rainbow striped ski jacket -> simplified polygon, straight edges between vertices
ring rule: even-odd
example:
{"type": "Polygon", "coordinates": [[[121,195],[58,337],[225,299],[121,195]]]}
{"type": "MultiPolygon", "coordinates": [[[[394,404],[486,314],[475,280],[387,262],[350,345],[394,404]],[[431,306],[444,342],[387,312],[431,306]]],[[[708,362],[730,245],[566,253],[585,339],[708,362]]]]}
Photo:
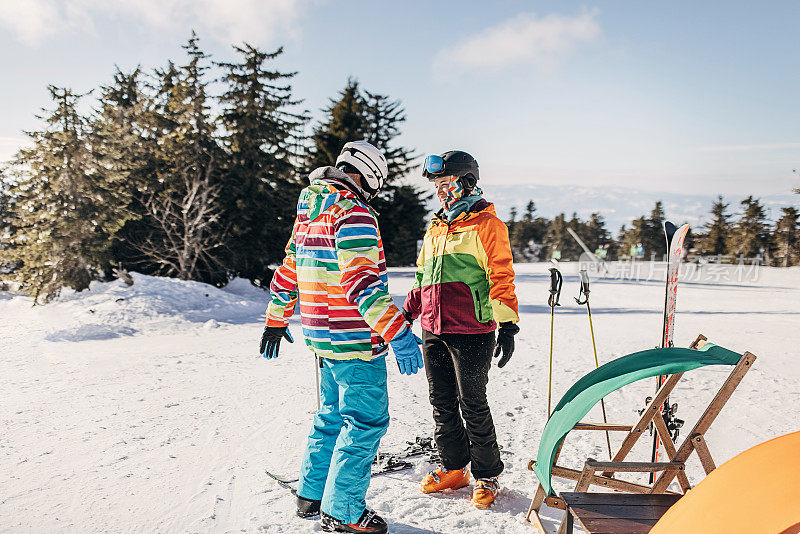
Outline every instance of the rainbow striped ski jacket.
{"type": "Polygon", "coordinates": [[[273,276],[271,283],[271,300],[267,308],[266,325],[275,327],[286,326],[298,300],[304,337],[311,350],[321,357],[342,360],[360,359],[368,361],[385,354],[388,349],[386,343],[408,328],[408,324],[388,293],[388,279],[382,242],[374,212],[347,186],[347,176],[334,167],[321,167],[310,174],[311,184],[300,193],[292,235],[286,247],[286,257],[273,276]]]}
{"type": "Polygon", "coordinates": [[[495,331],[498,322],[519,322],[518,303],[515,293],[513,266],[507,227],[496,215],[493,204],[481,199],[467,212],[461,214],[449,224],[435,215],[427,229],[417,264],[416,279],[404,303],[404,310],[409,319],[420,317],[423,329],[435,334],[448,333],[477,334],[495,331]]]}

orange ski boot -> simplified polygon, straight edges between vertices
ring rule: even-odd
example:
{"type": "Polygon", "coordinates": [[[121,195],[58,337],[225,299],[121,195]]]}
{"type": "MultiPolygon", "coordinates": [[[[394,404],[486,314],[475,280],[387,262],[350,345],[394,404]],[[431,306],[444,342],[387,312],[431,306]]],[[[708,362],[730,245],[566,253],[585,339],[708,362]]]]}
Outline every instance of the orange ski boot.
{"type": "Polygon", "coordinates": [[[473,505],[477,508],[484,509],[489,507],[494,501],[499,491],[499,484],[497,478],[493,477],[494,478],[486,478],[478,479],[473,490],[472,501],[473,505]]]}
{"type": "Polygon", "coordinates": [[[430,493],[439,492],[447,490],[455,490],[469,485],[470,479],[470,473],[468,467],[456,470],[448,470],[441,466],[435,470],[428,473],[423,479],[420,484],[420,490],[424,493],[430,493]]]}

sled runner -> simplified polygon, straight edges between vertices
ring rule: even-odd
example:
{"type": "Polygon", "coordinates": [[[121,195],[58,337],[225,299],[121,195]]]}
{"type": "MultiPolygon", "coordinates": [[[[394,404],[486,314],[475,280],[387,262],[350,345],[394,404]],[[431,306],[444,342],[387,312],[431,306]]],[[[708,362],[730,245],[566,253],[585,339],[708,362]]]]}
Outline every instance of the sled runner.
{"type": "MultiPolygon", "coordinates": [[[[709,342],[701,334],[689,348],[666,348],[646,350],[621,357],[604,365],[584,376],[569,389],[555,408],[543,431],[536,460],[532,460],[528,466],[537,476],[538,484],[526,518],[534,523],[541,532],[545,531],[538,514],[543,503],[553,508],[566,509],[563,499],[556,494],[551,484],[551,476],[577,481],[575,493],[584,493],[593,485],[633,494],[668,494],[679,495],[688,491],[691,487],[685,472],[685,462],[695,450],[707,475],[716,468],[704,436],[757,357],[748,351],[742,355],[709,342]],[[731,372],[681,445],[676,449],[661,413],[661,407],[684,373],[708,365],[733,365],[731,372]],[[610,393],[636,381],[660,375],[669,375],[634,426],[627,425],[579,422],[593,406],[610,393]],[[595,430],[628,432],[611,462],[598,462],[588,458],[581,471],[556,465],[565,436],[572,430],[595,430]],[[625,458],[651,423],[663,442],[667,458],[665,462],[625,462],[625,458]],[[652,484],[639,484],[613,477],[616,472],[658,473],[652,484]],[[682,493],[668,491],[668,486],[676,477],[682,493]]],[[[567,529],[565,520],[561,529],[567,529]]]]}

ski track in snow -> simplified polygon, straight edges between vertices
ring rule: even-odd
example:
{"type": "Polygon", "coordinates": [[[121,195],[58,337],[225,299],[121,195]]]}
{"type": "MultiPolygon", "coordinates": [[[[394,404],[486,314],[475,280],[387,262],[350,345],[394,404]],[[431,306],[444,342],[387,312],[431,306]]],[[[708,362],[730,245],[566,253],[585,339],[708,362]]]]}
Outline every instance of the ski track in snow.
{"type": "MultiPolygon", "coordinates": [[[[302,342],[297,319],[291,322],[296,344],[282,343],[280,359],[267,362],[256,355],[267,294],[238,279],[222,290],[199,283],[134,275],[136,284],[96,283],[83,293],[66,293],[50,305],[33,307],[29,298],[0,294],[0,391],[0,532],[235,532],[294,533],[321,532],[318,522],[294,517],[294,497],[264,473],[265,469],[294,478],[315,407],[313,359],[302,342]]],[[[431,466],[418,458],[415,469],[373,478],[366,501],[390,522],[390,532],[401,534],[476,532],[483,534],[535,531],[523,520],[537,480],[525,465],[536,453],[546,414],[549,328],[547,264],[517,265],[522,321],[515,355],[505,369],[492,368],[488,392],[506,469],[501,477],[502,493],[493,508],[482,512],[469,506],[469,488],[443,495],[422,495],[416,484],[431,466]]],[[[682,283],[678,291],[675,344],[685,346],[700,332],[729,349],[754,352],[759,358],[706,436],[717,465],[752,445],[800,428],[797,348],[800,343],[800,269],[766,269],[758,282],[733,284],[682,283]]],[[[595,279],[590,289],[600,363],[631,352],[655,346],[660,341],[664,283],[595,279]]],[[[585,309],[573,303],[579,286],[575,264],[563,264],[564,288],[555,326],[553,402],[594,365],[585,309]]],[[[383,451],[398,451],[413,437],[432,435],[433,425],[424,374],[402,377],[389,357],[391,426],[381,445],[383,451]]],[[[672,397],[689,429],[729,371],[713,367],[687,373],[672,397]]],[[[634,422],[646,396],[653,394],[654,382],[647,379],[606,397],[609,421],[634,422]]],[[[606,458],[605,437],[600,432],[568,435],[561,457],[565,464],[579,468],[586,457],[606,458]]],[[[392,269],[390,288],[399,304],[412,281],[410,269],[392,269]]],[[[554,530],[563,512],[543,508],[544,523],[554,530]]],[[[650,439],[642,439],[630,458],[649,459],[650,439]]],[[[694,455],[687,469],[691,481],[700,481],[702,469],[694,455]]],[[[567,489],[570,485],[556,478],[556,489],[567,489]]],[[[599,408],[586,419],[601,420],[599,408]]],[[[612,434],[612,446],[618,446],[621,436],[612,434]]]]}

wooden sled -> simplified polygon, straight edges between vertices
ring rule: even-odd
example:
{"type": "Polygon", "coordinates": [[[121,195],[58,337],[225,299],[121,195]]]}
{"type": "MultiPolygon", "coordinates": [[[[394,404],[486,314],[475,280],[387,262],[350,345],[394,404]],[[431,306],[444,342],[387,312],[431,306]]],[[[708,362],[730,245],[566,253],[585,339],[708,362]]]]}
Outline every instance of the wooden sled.
{"type": "MultiPolygon", "coordinates": [[[[757,357],[748,351],[742,355],[708,342],[705,336],[699,335],[689,348],[652,349],[623,356],[596,369],[579,380],[561,399],[543,431],[537,458],[529,462],[528,468],[535,473],[539,481],[526,518],[544,534],[547,534],[538,514],[542,505],[566,510],[566,503],[551,487],[551,476],[577,481],[574,493],[585,493],[592,485],[632,494],[684,494],[692,487],[685,472],[685,462],[695,450],[707,475],[716,468],[704,436],[757,357]],[[734,368],[679,447],[674,445],[661,412],[664,402],[685,373],[709,365],[728,365],[734,368]],[[601,398],[630,383],[657,375],[669,375],[634,426],[605,423],[585,423],[579,422],[601,398]],[[557,465],[564,438],[571,430],[627,432],[611,462],[599,462],[587,458],[581,471],[557,465]],[[652,422],[662,442],[668,462],[625,462],[628,453],[652,422]],[[657,473],[652,484],[641,484],[615,478],[614,474],[619,472],[657,473]],[[680,493],[667,489],[676,478],[680,487],[680,493]]],[[[566,514],[558,533],[565,533],[571,518],[566,514]]]]}

